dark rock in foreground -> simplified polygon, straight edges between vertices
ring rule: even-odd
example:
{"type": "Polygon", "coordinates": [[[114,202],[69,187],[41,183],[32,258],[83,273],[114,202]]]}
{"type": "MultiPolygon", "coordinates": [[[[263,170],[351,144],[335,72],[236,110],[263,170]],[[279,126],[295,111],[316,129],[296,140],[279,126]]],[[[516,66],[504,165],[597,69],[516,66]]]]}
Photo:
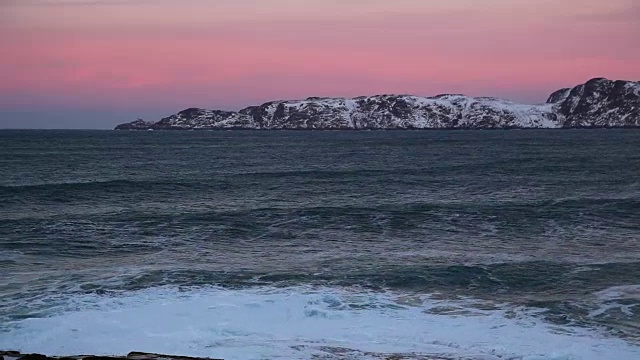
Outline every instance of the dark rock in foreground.
{"type": "Polygon", "coordinates": [[[191,108],[155,122],[148,122],[141,119],[117,126],[115,130],[154,130],[275,129],[316,130],[405,129],[492,129],[630,127],[640,127],[640,83],[632,81],[614,81],[602,78],[596,78],[573,88],[562,89],[551,94],[545,104],[533,105],[519,104],[495,98],[458,95],[441,95],[433,97],[421,97],[409,95],[380,95],[350,99],[340,98],[322,98],[314,97],[303,100],[273,101],[257,106],[251,106],[237,112],[191,108]]]}
{"type": "Polygon", "coordinates": [[[131,352],[125,356],[103,356],[85,355],[63,356],[48,356],[41,354],[22,354],[16,351],[0,351],[0,357],[4,357],[4,360],[221,360],[221,359],[181,356],[139,352],[131,352]]]}
{"type": "MultiPolygon", "coordinates": [[[[131,352],[125,356],[99,356],[89,355],[59,356],[51,357],[40,354],[21,354],[15,351],[0,351],[0,358],[4,357],[5,360],[221,360],[218,359],[170,355],[153,353],[135,352],[131,352]]],[[[316,349],[322,352],[311,356],[312,359],[321,360],[346,359],[354,359],[363,358],[385,360],[453,360],[452,358],[435,355],[429,355],[414,353],[381,353],[367,352],[345,348],[337,347],[322,346],[316,349]]],[[[466,358],[456,357],[457,360],[474,360],[471,358],[466,358]]],[[[306,346],[292,347],[298,350],[303,350],[306,346]]]]}

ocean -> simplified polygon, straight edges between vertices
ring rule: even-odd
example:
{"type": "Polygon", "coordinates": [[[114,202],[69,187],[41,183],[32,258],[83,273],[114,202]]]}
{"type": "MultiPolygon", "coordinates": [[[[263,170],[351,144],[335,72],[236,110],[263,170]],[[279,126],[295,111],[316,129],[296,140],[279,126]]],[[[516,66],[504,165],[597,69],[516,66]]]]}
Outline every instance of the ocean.
{"type": "Polygon", "coordinates": [[[0,349],[61,355],[78,354],[125,354],[132,350],[229,359],[508,359],[541,360],[640,359],[640,133],[636,130],[598,130],[456,131],[141,131],[0,131],[0,349]]]}

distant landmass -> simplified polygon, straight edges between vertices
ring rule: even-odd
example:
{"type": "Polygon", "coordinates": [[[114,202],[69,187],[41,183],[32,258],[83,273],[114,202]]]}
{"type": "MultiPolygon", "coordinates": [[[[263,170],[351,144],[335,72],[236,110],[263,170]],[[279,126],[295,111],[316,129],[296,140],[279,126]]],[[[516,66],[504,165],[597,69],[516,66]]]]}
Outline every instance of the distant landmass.
{"type": "Polygon", "coordinates": [[[314,97],[303,100],[272,101],[258,106],[251,106],[237,112],[196,108],[190,108],[155,122],[146,121],[141,119],[116,126],[115,130],[196,130],[219,129],[262,129],[266,130],[287,129],[305,130],[416,129],[501,129],[558,128],[640,127],[640,82],[594,78],[579,86],[559,90],[551,94],[545,104],[527,105],[490,97],[473,97],[449,94],[430,97],[423,97],[408,95],[377,95],[352,98],[326,98],[314,97]]]}

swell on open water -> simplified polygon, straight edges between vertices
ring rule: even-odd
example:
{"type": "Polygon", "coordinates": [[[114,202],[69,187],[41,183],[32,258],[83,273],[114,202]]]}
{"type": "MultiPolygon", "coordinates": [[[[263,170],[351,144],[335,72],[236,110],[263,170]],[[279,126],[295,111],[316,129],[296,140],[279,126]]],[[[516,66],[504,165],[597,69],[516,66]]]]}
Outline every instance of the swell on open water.
{"type": "Polygon", "coordinates": [[[394,354],[411,358],[477,359],[640,359],[640,132],[631,130],[472,131],[272,132],[241,131],[221,132],[0,131],[0,348],[61,355],[84,353],[123,354],[133,350],[236,359],[378,359],[394,354]]]}

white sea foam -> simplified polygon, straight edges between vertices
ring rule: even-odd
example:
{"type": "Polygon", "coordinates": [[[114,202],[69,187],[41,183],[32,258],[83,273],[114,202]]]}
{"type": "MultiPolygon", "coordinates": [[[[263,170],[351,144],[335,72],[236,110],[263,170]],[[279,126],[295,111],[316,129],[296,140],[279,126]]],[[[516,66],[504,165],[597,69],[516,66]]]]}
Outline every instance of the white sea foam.
{"type": "Polygon", "coordinates": [[[640,285],[626,285],[622,286],[617,286],[609,288],[599,292],[596,294],[600,299],[605,300],[630,299],[640,300],[640,285]]]}
{"type": "Polygon", "coordinates": [[[133,350],[187,355],[221,357],[227,359],[306,359],[322,351],[325,346],[384,353],[409,352],[446,355],[459,358],[490,359],[514,358],[531,360],[536,359],[640,359],[640,347],[590,330],[554,327],[540,320],[526,309],[481,310],[472,306],[472,300],[448,301],[401,296],[397,294],[360,292],[348,290],[295,288],[277,289],[228,290],[217,288],[203,288],[184,291],[168,288],[157,288],[114,296],[88,295],[70,299],[65,309],[53,317],[28,319],[0,326],[0,348],[61,355],[85,353],[104,354],[122,354],[133,350]]]}
{"type": "MultiPolygon", "coordinates": [[[[591,311],[588,315],[590,317],[606,316],[611,310],[618,310],[626,316],[631,317],[638,311],[638,301],[640,301],[640,285],[626,285],[622,286],[616,286],[600,291],[595,294],[599,300],[599,307],[591,311]]],[[[640,329],[640,324],[634,323],[622,324],[636,332],[640,329]]]]}

